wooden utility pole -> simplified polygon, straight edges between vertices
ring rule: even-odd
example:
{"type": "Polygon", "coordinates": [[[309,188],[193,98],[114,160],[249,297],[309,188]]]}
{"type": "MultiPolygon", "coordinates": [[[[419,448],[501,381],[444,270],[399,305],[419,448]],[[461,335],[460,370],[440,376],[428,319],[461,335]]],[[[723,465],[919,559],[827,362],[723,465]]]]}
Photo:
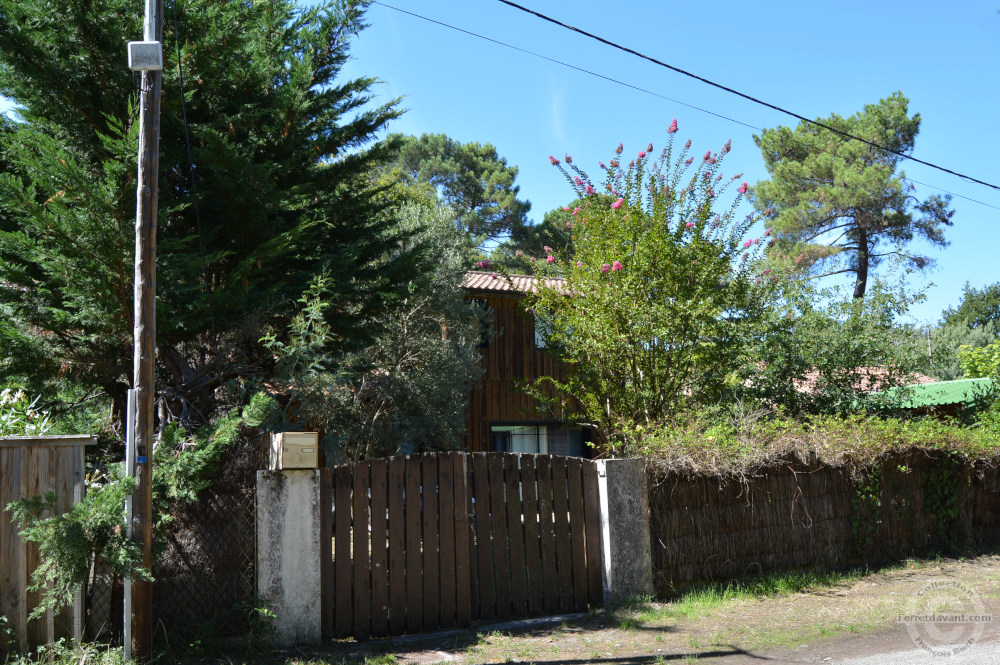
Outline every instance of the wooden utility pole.
{"type": "MultiPolygon", "coordinates": [[[[156,323],[155,308],[155,268],[158,186],[158,171],[161,87],[162,77],[160,68],[141,69],[140,112],[135,258],[134,325],[134,382],[136,413],[134,436],[136,453],[135,492],[133,498],[133,534],[141,540],[143,567],[152,570],[152,488],[151,484],[153,443],[154,389],[153,385],[156,323]]],[[[134,658],[148,660],[152,655],[152,583],[135,579],[132,584],[131,651],[134,658]]],[[[162,14],[163,0],[145,0],[144,42],[162,42],[162,14]]]]}

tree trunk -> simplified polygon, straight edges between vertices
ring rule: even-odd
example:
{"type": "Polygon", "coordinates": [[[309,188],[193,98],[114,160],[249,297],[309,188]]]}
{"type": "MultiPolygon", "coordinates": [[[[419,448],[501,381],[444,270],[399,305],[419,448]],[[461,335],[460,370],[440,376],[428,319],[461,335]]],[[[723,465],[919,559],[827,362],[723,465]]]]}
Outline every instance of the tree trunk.
{"type": "Polygon", "coordinates": [[[868,234],[866,228],[863,223],[859,225],[858,234],[857,278],[853,297],[856,299],[861,299],[865,296],[867,285],[869,269],[869,257],[868,234]]]}

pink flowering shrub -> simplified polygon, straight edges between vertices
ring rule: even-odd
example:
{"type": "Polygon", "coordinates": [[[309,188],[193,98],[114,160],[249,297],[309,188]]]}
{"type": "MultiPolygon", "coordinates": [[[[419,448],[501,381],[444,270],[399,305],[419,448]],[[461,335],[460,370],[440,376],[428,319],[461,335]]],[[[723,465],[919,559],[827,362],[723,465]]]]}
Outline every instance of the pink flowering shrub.
{"type": "Polygon", "coordinates": [[[550,312],[550,339],[566,361],[566,380],[540,379],[530,390],[534,398],[579,406],[579,412],[563,416],[597,424],[601,444],[615,452],[636,451],[642,439],[637,430],[663,424],[676,414],[717,402],[732,388],[732,377],[750,362],[748,351],[763,336],[759,325],[778,285],[762,263],[766,244],[747,236],[757,217],[738,215],[735,211],[745,192],[733,191],[740,182],[720,177],[731,143],[716,152],[709,150],[695,167],[690,141],[675,151],[676,120],[669,125],[664,148],[655,154],[650,143],[627,167],[617,158],[625,149],[619,144],[611,160],[600,165],[601,182],[597,182],[579,165],[580,159],[556,165],[580,201],[579,217],[587,221],[572,227],[572,254],[549,253],[544,268],[564,281],[543,283],[536,294],[528,295],[526,306],[550,312]]]}

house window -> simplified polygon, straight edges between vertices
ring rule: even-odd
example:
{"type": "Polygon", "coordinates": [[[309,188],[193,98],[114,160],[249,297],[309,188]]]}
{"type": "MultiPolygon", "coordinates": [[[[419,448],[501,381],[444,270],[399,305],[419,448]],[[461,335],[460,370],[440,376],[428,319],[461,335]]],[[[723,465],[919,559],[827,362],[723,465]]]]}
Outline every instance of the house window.
{"type": "Polygon", "coordinates": [[[544,349],[548,347],[548,340],[552,333],[552,323],[545,315],[537,313],[534,316],[534,331],[535,347],[539,349],[544,349]]]}
{"type": "Polygon", "coordinates": [[[585,453],[585,434],[583,428],[554,424],[516,424],[512,425],[491,425],[491,449],[498,452],[533,453],[583,457],[585,453]]]}

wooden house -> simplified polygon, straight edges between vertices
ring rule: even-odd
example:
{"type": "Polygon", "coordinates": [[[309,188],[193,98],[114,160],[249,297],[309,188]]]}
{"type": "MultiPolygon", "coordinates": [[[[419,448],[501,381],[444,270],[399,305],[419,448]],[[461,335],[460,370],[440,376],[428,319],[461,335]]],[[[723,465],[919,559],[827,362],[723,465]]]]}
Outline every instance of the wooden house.
{"type": "Polygon", "coordinates": [[[517,275],[504,277],[485,272],[468,272],[463,282],[467,297],[477,301],[489,310],[493,335],[485,335],[481,350],[484,375],[471,391],[464,444],[465,450],[538,453],[581,456],[588,456],[590,449],[586,444],[591,433],[584,428],[560,422],[538,407],[535,401],[517,388],[518,380],[530,380],[545,376],[560,377],[559,361],[544,348],[544,337],[536,329],[535,318],[522,307],[523,295],[535,287],[537,277],[517,275]]]}

